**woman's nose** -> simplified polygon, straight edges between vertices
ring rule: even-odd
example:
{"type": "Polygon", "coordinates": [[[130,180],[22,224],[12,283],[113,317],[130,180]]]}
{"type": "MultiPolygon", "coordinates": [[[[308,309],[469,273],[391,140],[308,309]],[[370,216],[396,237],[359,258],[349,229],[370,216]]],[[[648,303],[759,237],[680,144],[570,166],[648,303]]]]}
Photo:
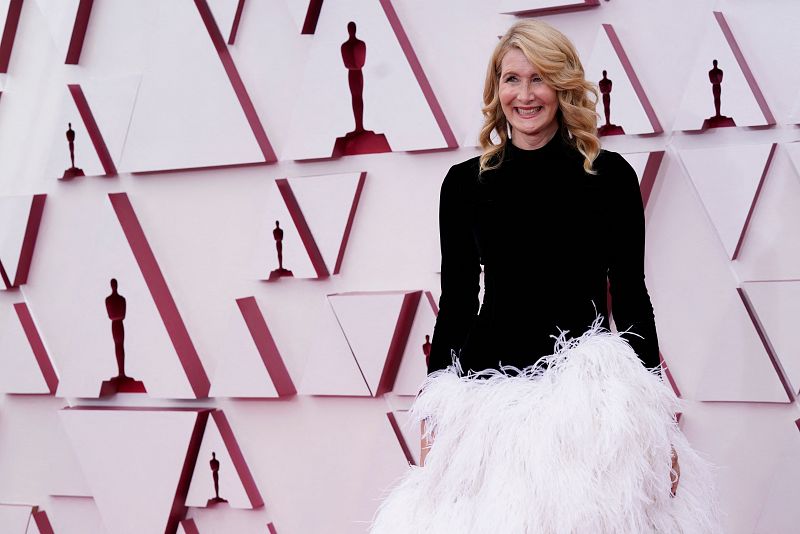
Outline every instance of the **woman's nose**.
{"type": "Polygon", "coordinates": [[[518,98],[520,101],[527,102],[532,98],[533,94],[533,90],[530,84],[526,82],[526,83],[521,84],[520,90],[518,94],[518,98]]]}

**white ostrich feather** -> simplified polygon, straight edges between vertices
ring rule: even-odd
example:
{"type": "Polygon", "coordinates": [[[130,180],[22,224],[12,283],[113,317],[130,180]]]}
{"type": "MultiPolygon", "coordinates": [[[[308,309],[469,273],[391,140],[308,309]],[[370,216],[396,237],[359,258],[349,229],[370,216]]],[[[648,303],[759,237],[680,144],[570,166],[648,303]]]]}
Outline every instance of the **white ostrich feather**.
{"type": "Polygon", "coordinates": [[[455,355],[451,366],[428,375],[410,410],[410,426],[427,418],[426,435],[434,440],[424,467],[412,466],[385,492],[370,524],[372,534],[721,534],[712,465],[692,449],[674,420],[683,403],[658,376],[659,370],[648,371],[623,337],[602,327],[600,316],[582,336],[567,340],[563,331],[555,343],[555,353],[522,370],[509,365],[465,375],[455,355]],[[671,447],[677,452],[682,474],[676,496],[671,497],[671,447]]]}

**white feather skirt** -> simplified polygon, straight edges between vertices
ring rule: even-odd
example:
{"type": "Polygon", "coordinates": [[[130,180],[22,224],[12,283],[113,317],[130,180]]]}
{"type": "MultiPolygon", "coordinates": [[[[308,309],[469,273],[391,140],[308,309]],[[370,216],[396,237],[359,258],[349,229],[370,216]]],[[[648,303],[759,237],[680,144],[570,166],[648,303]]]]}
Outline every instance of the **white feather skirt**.
{"type": "Polygon", "coordinates": [[[509,366],[464,375],[455,355],[451,367],[429,374],[410,410],[409,423],[419,428],[419,421],[427,419],[426,434],[434,436],[424,467],[411,466],[384,494],[369,527],[373,534],[721,534],[712,465],[693,450],[674,419],[682,403],[657,373],[646,369],[624,338],[601,327],[599,319],[579,338],[565,340],[566,331],[555,341],[555,353],[522,370],[509,366]],[[676,496],[671,496],[671,447],[677,452],[681,474],[676,496]]]}

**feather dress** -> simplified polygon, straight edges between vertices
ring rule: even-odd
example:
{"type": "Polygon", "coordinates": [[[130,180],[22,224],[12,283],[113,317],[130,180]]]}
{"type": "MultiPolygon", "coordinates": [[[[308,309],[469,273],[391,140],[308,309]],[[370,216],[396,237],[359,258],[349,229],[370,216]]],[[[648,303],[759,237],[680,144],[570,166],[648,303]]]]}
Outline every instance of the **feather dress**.
{"type": "Polygon", "coordinates": [[[455,353],[452,365],[428,375],[410,410],[409,425],[427,419],[426,435],[434,440],[423,467],[411,466],[383,495],[369,526],[372,534],[721,534],[713,466],[692,448],[678,427],[675,416],[683,403],[656,373],[645,368],[625,338],[600,326],[600,316],[582,336],[567,340],[563,331],[556,341],[554,353],[523,369],[507,366],[464,375],[455,353]],[[678,454],[681,474],[676,496],[671,496],[672,449],[678,454]]]}

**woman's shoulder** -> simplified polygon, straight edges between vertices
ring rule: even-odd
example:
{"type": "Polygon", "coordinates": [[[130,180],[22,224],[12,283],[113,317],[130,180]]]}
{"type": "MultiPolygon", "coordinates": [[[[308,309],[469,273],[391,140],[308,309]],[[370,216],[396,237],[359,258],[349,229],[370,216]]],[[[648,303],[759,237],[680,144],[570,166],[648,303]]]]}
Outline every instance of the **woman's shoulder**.
{"type": "Polygon", "coordinates": [[[465,192],[477,182],[479,171],[479,162],[480,156],[475,156],[468,159],[452,164],[446,175],[442,184],[443,189],[456,190],[465,192]]]}
{"type": "Polygon", "coordinates": [[[610,169],[619,168],[623,168],[630,165],[624,157],[620,153],[602,148],[601,148],[594,162],[595,165],[610,169]]]}
{"type": "Polygon", "coordinates": [[[611,185],[619,185],[634,181],[638,184],[638,177],[634,168],[623,155],[617,152],[605,149],[601,149],[598,155],[593,162],[593,167],[597,170],[599,175],[610,181],[611,185]]]}
{"type": "Polygon", "coordinates": [[[611,201],[617,206],[613,209],[617,211],[627,209],[635,204],[641,205],[641,192],[639,178],[637,172],[624,156],[618,152],[602,149],[600,153],[596,159],[593,166],[605,184],[605,189],[609,192],[611,201]]]}
{"type": "Polygon", "coordinates": [[[450,172],[461,175],[472,175],[477,176],[479,169],[479,164],[480,156],[475,156],[456,163],[451,166],[450,172]]]}

